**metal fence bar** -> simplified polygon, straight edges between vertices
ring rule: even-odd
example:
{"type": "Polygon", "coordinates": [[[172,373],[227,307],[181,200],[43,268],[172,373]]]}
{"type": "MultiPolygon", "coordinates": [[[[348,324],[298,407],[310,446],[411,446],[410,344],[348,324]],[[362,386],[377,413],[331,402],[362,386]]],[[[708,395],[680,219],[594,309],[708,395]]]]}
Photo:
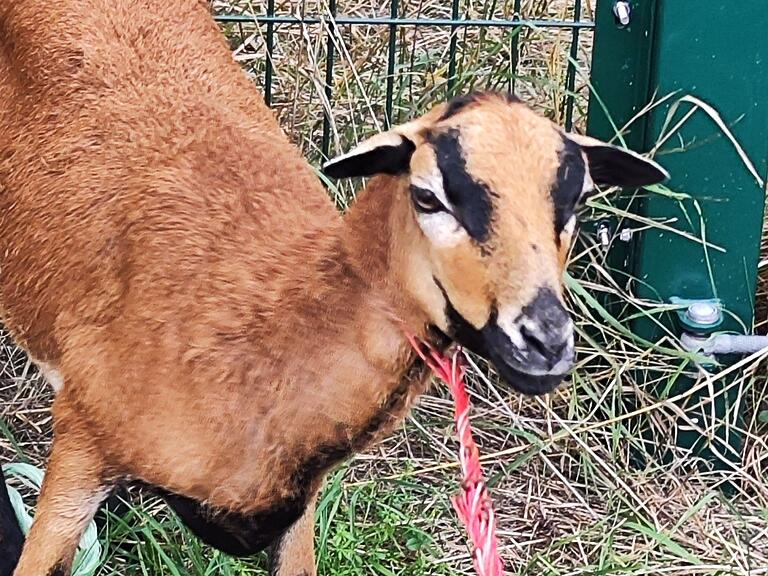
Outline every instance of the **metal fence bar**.
{"type": "MultiPolygon", "coordinates": [[[[264,99],[269,106],[273,104],[274,65],[273,61],[275,26],[280,25],[310,25],[327,24],[328,28],[326,43],[324,93],[325,99],[330,103],[333,97],[333,71],[336,54],[335,34],[339,25],[388,26],[388,45],[386,76],[385,122],[388,128],[395,123],[395,95],[397,56],[397,32],[399,26],[450,28],[451,34],[449,52],[447,87],[448,95],[452,96],[456,90],[458,82],[458,30],[469,28],[494,28],[511,30],[510,51],[510,78],[508,84],[511,92],[516,91],[516,81],[520,60],[520,35],[523,29],[562,29],[571,31],[570,57],[565,78],[565,95],[563,100],[565,129],[571,131],[574,119],[576,63],[581,30],[593,30],[596,23],[581,19],[582,0],[574,0],[574,13],[572,19],[525,19],[521,15],[522,0],[514,0],[514,13],[511,19],[487,18],[461,18],[461,0],[451,0],[451,18],[400,17],[401,0],[391,0],[389,17],[352,17],[337,14],[337,0],[328,0],[328,9],[331,19],[323,15],[311,16],[279,15],[275,13],[275,0],[268,0],[265,14],[219,14],[214,17],[221,24],[236,24],[241,31],[244,24],[266,25],[266,42],[267,60],[264,73],[264,99]]],[[[324,105],[321,151],[325,158],[329,156],[331,144],[332,119],[330,110],[324,105]]]]}
{"type": "MultiPolygon", "coordinates": [[[[333,18],[328,24],[328,32],[325,67],[325,96],[330,107],[333,94],[333,69],[335,57],[335,45],[333,36],[335,32],[336,10],[336,0],[329,0],[329,9],[330,13],[333,18]]],[[[324,108],[323,130],[322,139],[321,150],[323,157],[328,158],[330,150],[331,114],[329,109],[324,108]]]]}
{"type": "MultiPolygon", "coordinates": [[[[274,38],[274,22],[267,22],[266,44],[267,56],[265,67],[265,76],[264,95],[265,101],[268,106],[272,106],[272,90],[273,70],[274,38]]],[[[267,13],[271,18],[275,13],[275,0],[269,0],[267,6],[267,13]]]]}
{"type": "MultiPolygon", "coordinates": [[[[511,54],[510,87],[510,92],[514,94],[516,89],[516,78],[519,62],[519,38],[522,28],[517,28],[511,33],[513,34],[511,42],[511,54]]],[[[521,4],[522,0],[515,0],[513,10],[514,11],[512,21],[515,22],[519,22],[521,18],[521,4]]]]}
{"type": "Polygon", "coordinates": [[[457,36],[457,27],[453,24],[459,21],[459,0],[452,0],[451,37],[449,51],[449,64],[447,86],[448,95],[452,97],[456,79],[456,68],[457,36]]]}
{"type": "MultiPolygon", "coordinates": [[[[573,112],[575,104],[574,89],[575,91],[576,60],[578,57],[579,28],[574,27],[572,31],[572,37],[569,55],[570,57],[566,74],[566,89],[565,102],[566,106],[565,127],[566,131],[571,132],[573,125],[573,112]]],[[[575,0],[574,11],[574,23],[578,23],[581,18],[581,12],[582,4],[581,0],[575,0]]]]}
{"type": "MultiPolygon", "coordinates": [[[[571,49],[569,54],[568,69],[565,76],[565,130],[569,133],[573,128],[573,108],[576,103],[574,92],[576,88],[576,60],[579,56],[579,29],[574,27],[571,36],[571,49]]],[[[581,22],[581,0],[576,0],[573,9],[573,23],[581,22]]]]}
{"type": "MultiPolygon", "coordinates": [[[[376,25],[387,26],[394,25],[417,26],[454,27],[460,28],[467,27],[490,27],[507,28],[528,27],[532,28],[593,29],[595,24],[590,21],[575,21],[535,19],[525,20],[475,19],[428,18],[356,17],[335,16],[335,23],[339,25],[376,25]]],[[[277,24],[320,24],[324,20],[320,17],[303,17],[233,14],[235,15],[218,15],[214,17],[220,23],[237,23],[266,24],[271,22],[277,24]]]]}
{"type": "MultiPolygon", "coordinates": [[[[386,109],[385,118],[387,128],[390,128],[394,122],[393,112],[394,106],[395,59],[397,24],[389,24],[388,52],[387,74],[386,85],[386,109]]],[[[399,13],[399,0],[391,0],[390,9],[390,13],[391,19],[396,20],[399,13]]]]}

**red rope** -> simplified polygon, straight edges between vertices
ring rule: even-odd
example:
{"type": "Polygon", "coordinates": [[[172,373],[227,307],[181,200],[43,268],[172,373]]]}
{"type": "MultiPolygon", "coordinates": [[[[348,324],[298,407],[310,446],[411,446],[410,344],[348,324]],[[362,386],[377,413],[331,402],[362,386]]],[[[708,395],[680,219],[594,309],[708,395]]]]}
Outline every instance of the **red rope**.
{"type": "Polygon", "coordinates": [[[503,565],[498,552],[495,519],[493,507],[484,479],[477,446],[473,438],[469,418],[470,400],[465,388],[464,379],[464,368],[461,361],[461,353],[458,349],[450,359],[445,357],[428,343],[418,341],[412,334],[407,334],[409,341],[419,355],[436,375],[448,385],[455,401],[455,419],[460,447],[460,461],[463,477],[460,492],[452,498],[452,504],[458,516],[465,526],[474,548],[473,559],[476,572],[480,576],[503,576],[503,565]]]}

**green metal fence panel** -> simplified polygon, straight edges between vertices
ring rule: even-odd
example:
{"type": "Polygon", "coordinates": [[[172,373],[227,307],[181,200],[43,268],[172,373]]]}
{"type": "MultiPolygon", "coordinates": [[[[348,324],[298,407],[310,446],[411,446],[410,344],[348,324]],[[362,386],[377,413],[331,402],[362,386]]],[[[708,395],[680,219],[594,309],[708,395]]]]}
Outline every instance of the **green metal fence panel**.
{"type": "MultiPolygon", "coordinates": [[[[760,182],[768,172],[768,44],[764,36],[768,21],[768,13],[755,2],[712,2],[704,4],[665,0],[632,2],[632,23],[623,29],[614,23],[614,1],[602,0],[598,3],[593,82],[597,95],[590,104],[590,132],[599,137],[609,137],[653,99],[679,90],[679,94],[635,123],[624,139],[635,149],[648,151],[661,139],[666,139],[657,156],[673,175],[669,187],[690,197],[681,201],[656,194],[633,195],[632,191],[625,193],[623,204],[645,217],[659,221],[674,221],[673,227],[707,241],[711,247],[654,226],[635,235],[629,245],[614,241],[610,261],[620,279],[635,277],[634,294],[649,301],[669,303],[673,297],[692,299],[720,298],[727,315],[721,329],[747,334],[752,330],[758,261],[764,209],[764,185],[760,182]],[[699,96],[717,112],[756,167],[756,175],[750,171],[730,140],[712,118],[700,110],[671,134],[667,132],[694,107],[690,102],[671,107],[684,94],[699,96]],[[612,122],[603,112],[609,110],[612,122]]],[[[727,388],[731,380],[719,380],[711,389],[692,395],[682,407],[688,417],[681,420],[677,444],[693,449],[721,465],[739,458],[740,443],[737,387],[727,388]],[[701,434],[701,430],[717,431],[714,435],[701,434]]],[[[664,336],[663,325],[678,335],[682,329],[671,314],[661,319],[662,325],[642,317],[631,322],[634,333],[653,341],[664,336]]],[[[692,379],[681,376],[669,392],[673,394],[691,386],[692,379]]],[[[614,232],[624,224],[613,222],[614,232]]],[[[726,364],[734,359],[720,358],[726,364]]]]}

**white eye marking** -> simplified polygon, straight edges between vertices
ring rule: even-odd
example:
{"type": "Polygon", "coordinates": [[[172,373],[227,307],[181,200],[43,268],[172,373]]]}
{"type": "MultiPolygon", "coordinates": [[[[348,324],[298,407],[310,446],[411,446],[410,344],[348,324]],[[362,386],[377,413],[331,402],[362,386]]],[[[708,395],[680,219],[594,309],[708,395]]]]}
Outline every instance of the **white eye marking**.
{"type": "Polygon", "coordinates": [[[442,204],[445,209],[434,213],[417,213],[417,219],[418,223],[424,233],[437,248],[452,248],[468,238],[466,231],[451,213],[453,208],[447,197],[443,185],[443,179],[440,170],[436,168],[426,173],[412,174],[410,185],[430,191],[442,204]]]}
{"type": "Polygon", "coordinates": [[[446,209],[450,210],[454,209],[452,205],[449,201],[443,187],[443,183],[442,174],[437,170],[426,174],[413,174],[411,177],[411,185],[428,190],[434,194],[437,199],[441,202],[446,209]]]}
{"type": "Polygon", "coordinates": [[[450,248],[454,247],[466,239],[468,235],[464,229],[453,216],[446,212],[442,212],[418,214],[417,219],[419,225],[424,233],[436,247],[443,248],[450,248]]]}

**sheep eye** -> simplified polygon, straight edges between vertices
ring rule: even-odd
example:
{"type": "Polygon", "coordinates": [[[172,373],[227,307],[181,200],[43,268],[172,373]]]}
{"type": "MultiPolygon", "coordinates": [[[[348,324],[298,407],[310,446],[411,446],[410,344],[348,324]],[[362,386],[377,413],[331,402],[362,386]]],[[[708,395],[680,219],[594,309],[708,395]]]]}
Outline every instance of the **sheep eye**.
{"type": "Polygon", "coordinates": [[[446,209],[433,193],[427,189],[415,186],[411,186],[411,194],[415,209],[419,212],[428,214],[443,211],[446,209]]]}

